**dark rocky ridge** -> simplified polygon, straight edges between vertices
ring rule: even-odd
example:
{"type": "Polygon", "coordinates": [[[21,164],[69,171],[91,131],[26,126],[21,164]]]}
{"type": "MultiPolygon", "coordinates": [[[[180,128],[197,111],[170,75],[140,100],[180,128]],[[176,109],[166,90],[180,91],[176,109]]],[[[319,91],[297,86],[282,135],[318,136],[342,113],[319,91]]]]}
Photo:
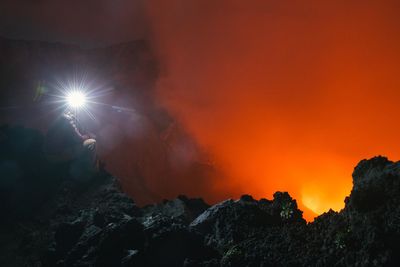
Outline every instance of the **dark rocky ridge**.
{"type": "Polygon", "coordinates": [[[229,200],[210,206],[200,199],[191,199],[183,196],[161,203],[140,208],[136,206],[133,200],[121,192],[117,180],[103,169],[98,175],[84,181],[72,180],[68,174],[68,163],[55,165],[46,161],[41,151],[43,136],[37,131],[19,127],[2,127],[0,133],[0,211],[2,215],[0,223],[0,266],[310,266],[398,266],[400,262],[400,162],[392,162],[382,156],[359,162],[353,173],[353,190],[345,201],[346,207],[340,212],[330,211],[316,218],[313,223],[305,223],[295,201],[286,192],[277,192],[272,200],[255,200],[249,195],[242,196],[240,200],[229,200]]]}

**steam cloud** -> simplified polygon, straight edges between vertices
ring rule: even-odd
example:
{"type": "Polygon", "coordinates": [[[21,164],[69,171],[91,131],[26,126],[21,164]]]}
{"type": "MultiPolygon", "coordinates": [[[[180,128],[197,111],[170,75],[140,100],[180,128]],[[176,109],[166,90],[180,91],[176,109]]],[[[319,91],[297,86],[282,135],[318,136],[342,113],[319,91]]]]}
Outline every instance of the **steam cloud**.
{"type": "Polygon", "coordinates": [[[330,208],[341,209],[344,197],[350,193],[352,168],[360,159],[383,153],[393,158],[399,158],[399,144],[395,134],[400,128],[394,121],[399,116],[398,103],[400,82],[395,71],[399,66],[399,21],[396,15],[399,5],[396,1],[381,3],[373,1],[307,1],[231,1],[175,0],[171,1],[153,1],[146,6],[153,31],[153,43],[163,63],[163,75],[158,84],[158,99],[179,119],[202,146],[214,155],[216,166],[224,171],[226,178],[211,181],[214,192],[224,192],[236,196],[247,191],[258,197],[270,197],[275,190],[289,190],[299,201],[301,206],[320,213],[330,208]]]}

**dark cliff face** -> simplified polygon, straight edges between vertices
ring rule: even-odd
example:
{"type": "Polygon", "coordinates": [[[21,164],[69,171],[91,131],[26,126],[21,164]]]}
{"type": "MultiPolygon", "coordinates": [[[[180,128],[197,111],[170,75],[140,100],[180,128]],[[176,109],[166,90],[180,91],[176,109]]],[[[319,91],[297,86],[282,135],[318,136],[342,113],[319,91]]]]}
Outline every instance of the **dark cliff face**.
{"type": "Polygon", "coordinates": [[[359,162],[353,173],[353,190],[345,202],[345,208],[339,212],[330,211],[318,217],[311,224],[305,222],[295,200],[286,192],[276,192],[272,200],[263,199],[257,200],[246,194],[238,200],[227,200],[212,206],[199,199],[191,199],[182,195],[172,200],[166,200],[161,203],[139,208],[131,198],[121,192],[118,181],[103,168],[96,175],[77,180],[69,175],[69,163],[56,164],[46,161],[41,148],[44,137],[38,131],[20,127],[1,127],[0,132],[0,212],[0,266],[216,266],[399,266],[400,236],[400,162],[392,162],[382,156],[359,162]]]}
{"type": "Polygon", "coordinates": [[[59,94],[55,88],[56,82],[66,82],[76,76],[79,80],[83,75],[91,86],[107,93],[94,100],[110,105],[129,108],[129,112],[122,112],[104,105],[91,105],[96,121],[92,120],[87,117],[82,118],[89,129],[97,136],[100,156],[107,164],[108,169],[121,178],[123,189],[135,197],[138,203],[144,204],[175,196],[181,193],[199,195],[207,190],[207,177],[214,172],[212,167],[203,163],[207,161],[194,141],[176,121],[157,103],[154,90],[158,72],[158,64],[148,44],[142,40],[105,47],[85,49],[72,45],[34,41],[23,41],[0,38],[0,125],[6,123],[39,129],[44,132],[61,112],[57,104],[49,104],[50,97],[44,96],[38,100],[34,97],[39,86],[44,86],[49,94],[59,94]],[[196,183],[196,188],[191,184],[196,183]]]}

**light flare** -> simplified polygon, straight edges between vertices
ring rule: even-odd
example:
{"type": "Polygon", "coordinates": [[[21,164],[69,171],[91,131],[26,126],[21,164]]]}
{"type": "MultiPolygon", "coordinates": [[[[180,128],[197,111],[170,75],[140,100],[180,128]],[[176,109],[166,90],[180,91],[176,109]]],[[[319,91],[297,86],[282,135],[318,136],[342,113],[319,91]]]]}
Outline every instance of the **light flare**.
{"type": "Polygon", "coordinates": [[[78,90],[75,90],[68,93],[66,99],[69,106],[76,109],[85,106],[86,102],[86,96],[82,91],[78,90]]]}

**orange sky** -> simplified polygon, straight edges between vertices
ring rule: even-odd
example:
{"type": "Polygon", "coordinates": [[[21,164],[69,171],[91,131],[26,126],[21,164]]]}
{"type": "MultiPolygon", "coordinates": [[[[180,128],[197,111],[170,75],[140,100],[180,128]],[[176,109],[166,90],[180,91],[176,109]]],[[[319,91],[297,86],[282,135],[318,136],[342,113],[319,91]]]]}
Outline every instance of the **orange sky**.
{"type": "Polygon", "coordinates": [[[154,45],[163,61],[163,74],[158,86],[159,99],[185,126],[196,139],[213,157],[214,162],[226,175],[215,180],[209,194],[214,196],[221,192],[228,192],[234,196],[249,192],[257,197],[270,197],[276,190],[288,190],[298,201],[301,207],[305,206],[317,213],[333,208],[337,210],[343,207],[344,197],[349,194],[352,185],[351,176],[352,170],[359,160],[379,154],[386,155],[395,160],[400,156],[399,130],[400,68],[400,5],[398,1],[302,1],[176,0],[166,1],[158,0],[148,4],[149,21],[152,25],[154,45]]]}

